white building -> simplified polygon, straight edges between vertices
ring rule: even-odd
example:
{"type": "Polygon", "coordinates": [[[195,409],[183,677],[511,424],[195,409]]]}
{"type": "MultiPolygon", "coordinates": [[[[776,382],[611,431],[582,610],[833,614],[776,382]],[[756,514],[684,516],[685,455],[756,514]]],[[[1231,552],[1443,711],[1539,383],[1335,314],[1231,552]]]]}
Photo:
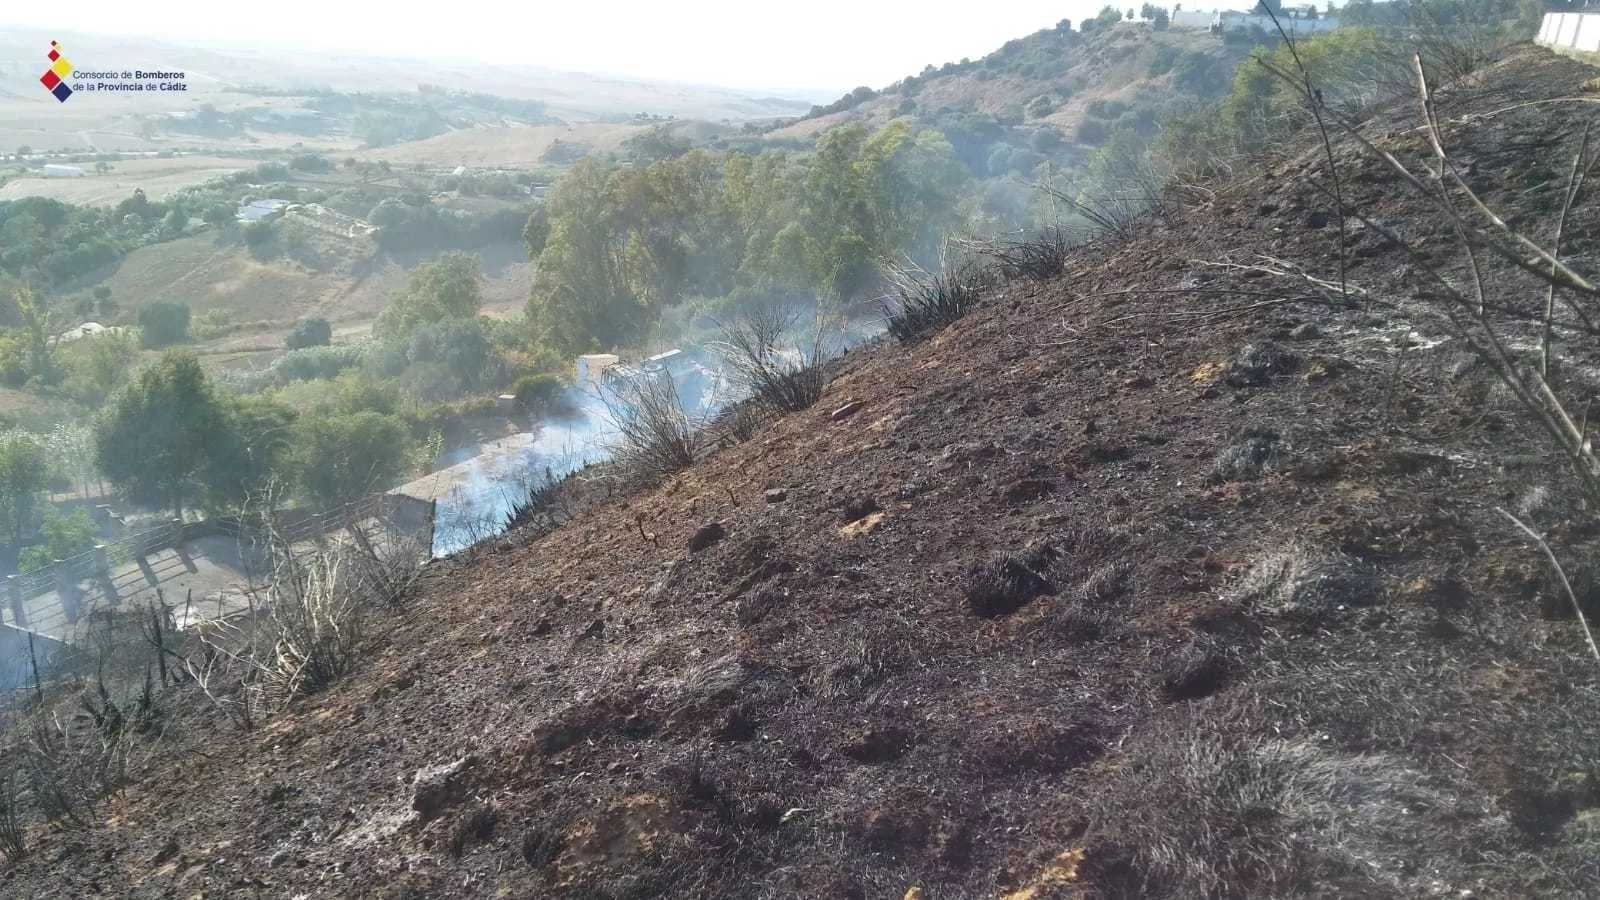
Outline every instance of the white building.
{"type": "Polygon", "coordinates": [[[241,223],[248,223],[270,219],[282,213],[289,205],[287,201],[275,199],[262,199],[241,205],[236,214],[236,219],[241,223]]]}
{"type": "Polygon", "coordinates": [[[578,385],[600,384],[603,379],[607,370],[617,366],[621,360],[616,354],[587,354],[577,357],[575,371],[575,380],[578,385]]]}
{"type": "Polygon", "coordinates": [[[45,164],[40,171],[47,177],[82,177],[86,174],[83,169],[77,166],[58,164],[45,164]]]}
{"type": "Polygon", "coordinates": [[[1189,10],[1182,10],[1171,14],[1170,23],[1174,28],[1210,29],[1214,25],[1217,13],[1213,11],[1189,10]]]}
{"type": "Polygon", "coordinates": [[[1303,36],[1338,29],[1339,19],[1322,16],[1313,19],[1304,17],[1300,10],[1285,9],[1279,14],[1277,25],[1272,17],[1264,14],[1229,11],[1215,13],[1211,30],[1218,32],[1247,31],[1257,27],[1269,34],[1275,34],[1280,26],[1290,37],[1303,36]]]}
{"type": "Polygon", "coordinates": [[[66,343],[85,338],[105,334],[125,334],[125,329],[119,326],[105,326],[99,323],[90,321],[82,324],[74,328],[55,336],[52,343],[66,343]]]}

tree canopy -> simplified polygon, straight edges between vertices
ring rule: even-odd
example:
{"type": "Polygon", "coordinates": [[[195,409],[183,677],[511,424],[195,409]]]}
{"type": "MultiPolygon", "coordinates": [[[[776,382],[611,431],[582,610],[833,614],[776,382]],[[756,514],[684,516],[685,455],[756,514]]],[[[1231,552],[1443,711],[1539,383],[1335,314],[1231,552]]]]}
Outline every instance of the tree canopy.
{"type": "Polygon", "coordinates": [[[550,191],[546,222],[529,230],[538,265],[527,315],[539,338],[562,353],[629,344],[644,336],[665,310],[692,298],[726,296],[737,288],[773,284],[843,301],[854,300],[870,288],[879,260],[904,254],[930,262],[944,233],[955,221],[956,206],[967,176],[942,135],[898,120],[873,134],[859,124],[829,130],[809,156],[773,150],[754,156],[738,152],[721,155],[701,149],[633,168],[606,157],[587,157],[572,168],[550,191]]]}
{"type": "Polygon", "coordinates": [[[166,506],[181,516],[185,503],[201,494],[200,476],[225,420],[197,358],[192,353],[170,349],[155,363],[143,370],[114,400],[97,423],[95,434],[96,456],[99,467],[112,482],[135,502],[154,507],[166,506]]]}
{"type": "Polygon", "coordinates": [[[418,326],[451,318],[470,318],[476,316],[482,304],[481,280],[482,262],[475,254],[454,251],[445,253],[414,270],[406,287],[380,317],[375,330],[381,337],[404,336],[418,326]]]}

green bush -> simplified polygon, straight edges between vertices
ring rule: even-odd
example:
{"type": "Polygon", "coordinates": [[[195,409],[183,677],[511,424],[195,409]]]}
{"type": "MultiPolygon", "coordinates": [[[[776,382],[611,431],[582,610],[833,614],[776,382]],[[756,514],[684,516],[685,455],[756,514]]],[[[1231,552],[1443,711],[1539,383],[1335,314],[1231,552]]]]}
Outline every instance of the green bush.
{"type": "Polygon", "coordinates": [[[141,309],[138,314],[141,346],[147,349],[159,348],[185,342],[189,339],[190,311],[186,304],[157,301],[141,309]]]}
{"type": "Polygon", "coordinates": [[[56,559],[64,560],[88,551],[94,547],[97,528],[85,509],[80,507],[70,516],[64,516],[52,507],[46,513],[40,527],[41,543],[22,550],[19,559],[19,569],[24,573],[37,571],[53,564],[56,559]]]}
{"type": "Polygon", "coordinates": [[[342,371],[360,364],[365,357],[365,349],[359,345],[352,345],[307,347],[290,351],[275,361],[268,369],[275,383],[282,384],[298,381],[334,379],[342,371]]]}
{"type": "Polygon", "coordinates": [[[541,409],[550,407],[559,400],[565,389],[565,382],[556,375],[546,373],[526,376],[518,379],[511,389],[519,405],[525,409],[541,409]]]}
{"type": "Polygon", "coordinates": [[[1101,119],[1086,118],[1080,123],[1077,134],[1077,142],[1084,144],[1098,145],[1105,142],[1110,136],[1110,125],[1101,119]]]}
{"type": "Polygon", "coordinates": [[[196,340],[205,341],[220,337],[231,332],[237,327],[232,321],[231,315],[226,310],[211,310],[194,317],[191,323],[191,334],[196,340]]]}
{"type": "Polygon", "coordinates": [[[317,318],[298,319],[286,340],[286,347],[291,351],[314,347],[328,346],[331,342],[331,324],[325,319],[317,318]]]}
{"type": "Polygon", "coordinates": [[[1086,107],[1087,114],[1095,118],[1107,120],[1114,120],[1127,110],[1129,106],[1126,102],[1106,99],[1096,99],[1088,103],[1086,107]]]}

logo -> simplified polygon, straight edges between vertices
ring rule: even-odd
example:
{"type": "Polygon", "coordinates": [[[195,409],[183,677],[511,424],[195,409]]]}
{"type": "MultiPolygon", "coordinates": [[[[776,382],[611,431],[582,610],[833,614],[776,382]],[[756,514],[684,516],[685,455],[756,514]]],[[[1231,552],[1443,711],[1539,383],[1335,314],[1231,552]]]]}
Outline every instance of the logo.
{"type": "Polygon", "coordinates": [[[60,46],[58,42],[52,41],[50,51],[47,56],[52,63],[51,67],[41,76],[40,80],[44,87],[61,102],[65,102],[73,93],[72,89],[63,80],[72,73],[73,67],[60,53],[60,46]]]}

